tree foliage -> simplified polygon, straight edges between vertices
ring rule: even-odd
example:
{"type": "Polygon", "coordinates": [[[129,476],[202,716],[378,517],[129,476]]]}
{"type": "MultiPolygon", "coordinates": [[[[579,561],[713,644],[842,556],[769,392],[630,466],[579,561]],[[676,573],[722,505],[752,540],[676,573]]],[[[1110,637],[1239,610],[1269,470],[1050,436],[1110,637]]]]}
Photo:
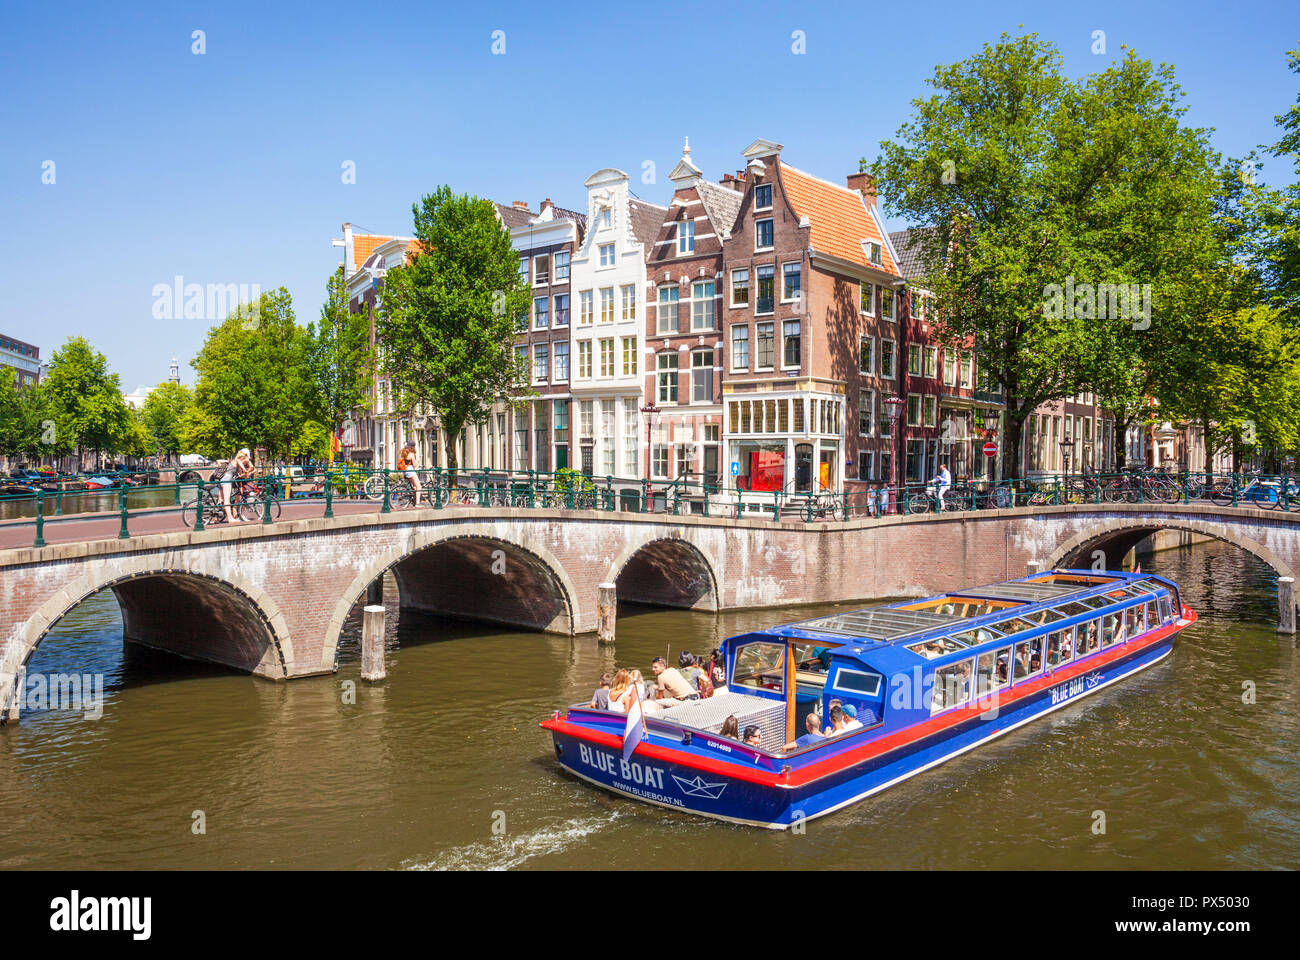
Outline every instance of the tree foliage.
{"type": "Polygon", "coordinates": [[[182,421],[193,402],[193,393],[183,385],[168,381],[157,385],[146,397],[141,413],[144,424],[150,434],[150,445],[156,450],[173,457],[182,452],[182,421]]]}
{"type": "Polygon", "coordinates": [[[131,412],[122,395],[118,376],[108,371],[106,358],[81,337],[72,337],[51,356],[48,374],[41,385],[41,392],[54,427],[52,440],[47,451],[53,455],[64,455],[73,451],[119,452],[128,441],[133,428],[131,412]]]}
{"type": "MultiPolygon", "coordinates": [[[[349,313],[344,274],[341,266],[328,280],[326,297],[318,324],[309,325],[305,357],[308,376],[317,396],[316,403],[330,436],[336,435],[349,413],[365,404],[373,371],[373,353],[370,343],[370,312],[349,313]]],[[[333,448],[328,436],[323,442],[332,456],[333,448]]]]}
{"type": "Polygon", "coordinates": [[[448,464],[457,467],[456,438],[467,424],[481,421],[495,400],[517,388],[518,374],[513,353],[515,318],[527,312],[529,296],[518,271],[518,256],[490,201],[454,193],[444,185],[413,206],[416,253],[406,265],[388,270],[379,307],[379,335],[382,370],[394,386],[400,408],[411,411],[423,405],[436,412],[448,438],[448,464]]]}

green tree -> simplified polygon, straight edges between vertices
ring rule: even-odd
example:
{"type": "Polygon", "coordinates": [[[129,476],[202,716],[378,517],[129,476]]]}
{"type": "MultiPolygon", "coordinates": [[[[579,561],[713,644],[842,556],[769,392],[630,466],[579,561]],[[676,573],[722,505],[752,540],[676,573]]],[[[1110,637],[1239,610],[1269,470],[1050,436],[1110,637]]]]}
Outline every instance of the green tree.
{"type": "MultiPolygon", "coordinates": [[[[324,424],[331,437],[336,435],[351,412],[365,404],[373,371],[373,352],[370,346],[370,312],[350,314],[343,271],[341,267],[328,279],[326,299],[322,306],[319,324],[308,326],[306,362],[311,383],[317,394],[316,405],[324,419],[324,424]]],[[[333,443],[326,440],[329,457],[333,461],[333,443]]]]}
{"type": "Polygon", "coordinates": [[[47,376],[42,385],[56,433],[51,449],[59,453],[74,448],[80,456],[86,450],[93,450],[98,454],[119,452],[131,429],[131,413],[122,396],[118,375],[109,373],[105,356],[92,348],[84,338],[74,336],[52,355],[47,376]]]}
{"type": "Polygon", "coordinates": [[[181,431],[182,420],[193,401],[193,394],[186,386],[168,381],[158,385],[148,394],[142,408],[143,421],[149,432],[154,449],[174,458],[182,450],[181,431]]]}
{"type": "Polygon", "coordinates": [[[979,360],[1006,400],[1007,431],[1002,448],[1004,476],[1019,475],[1022,424],[1038,405],[1082,392],[1098,392],[1160,345],[1158,339],[1176,336],[1183,279],[1221,256],[1213,227],[1217,158],[1207,145],[1207,132],[1182,126],[1181,93],[1168,66],[1155,66],[1130,52],[1111,68],[1076,82],[1065,76],[1057,49],[1033,36],[1004,37],[968,60],[936,69],[931,97],[914,101],[914,112],[870,169],[895,212],[937,229],[922,232],[923,253],[931,268],[923,284],[937,296],[940,336],[955,343],[973,339],[979,360]],[[1118,296],[1119,285],[1138,284],[1136,302],[1118,296]]]}
{"type": "Polygon", "coordinates": [[[456,439],[467,424],[481,421],[495,400],[518,390],[520,377],[513,353],[517,317],[527,312],[529,295],[518,272],[518,256],[490,201],[456,194],[444,185],[413,206],[416,255],[408,264],[388,270],[379,306],[379,337],[382,369],[396,389],[399,408],[411,411],[423,405],[436,412],[448,438],[448,466],[458,467],[456,439]]]}
{"type": "Polygon", "coordinates": [[[289,293],[283,287],[262,295],[256,305],[243,305],[211,331],[192,364],[198,375],[192,408],[182,416],[181,440],[184,447],[210,457],[227,457],[242,446],[264,445],[272,458],[292,455],[306,421],[321,418],[305,361],[308,341],[307,331],[296,323],[289,293]]]}

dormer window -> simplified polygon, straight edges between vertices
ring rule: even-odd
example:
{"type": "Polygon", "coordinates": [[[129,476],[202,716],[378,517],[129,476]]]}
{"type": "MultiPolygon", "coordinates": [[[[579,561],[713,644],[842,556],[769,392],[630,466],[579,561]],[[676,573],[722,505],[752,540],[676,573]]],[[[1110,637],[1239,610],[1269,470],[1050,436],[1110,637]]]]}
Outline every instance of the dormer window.
{"type": "Polygon", "coordinates": [[[754,193],[756,210],[762,210],[771,209],[772,205],[772,188],[771,184],[760,184],[755,187],[754,193]]]}
{"type": "Polygon", "coordinates": [[[601,210],[598,216],[598,227],[601,229],[612,228],[612,210],[607,207],[601,210]]]}
{"type": "Polygon", "coordinates": [[[867,247],[867,253],[869,262],[878,266],[882,264],[882,256],[881,245],[877,243],[870,243],[866,245],[867,247]]]}
{"type": "Polygon", "coordinates": [[[679,255],[693,253],[695,249],[695,224],[693,220],[686,219],[678,224],[677,235],[677,250],[679,255]]]}

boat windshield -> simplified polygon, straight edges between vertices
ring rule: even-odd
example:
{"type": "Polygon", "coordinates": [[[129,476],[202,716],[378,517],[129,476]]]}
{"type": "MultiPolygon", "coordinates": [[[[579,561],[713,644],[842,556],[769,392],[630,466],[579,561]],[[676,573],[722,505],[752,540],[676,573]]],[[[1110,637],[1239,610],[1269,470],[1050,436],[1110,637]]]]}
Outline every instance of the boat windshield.
{"type": "Polygon", "coordinates": [[[737,650],[731,683],[737,686],[752,687],[778,691],[784,689],[784,656],[786,648],[785,643],[778,643],[756,641],[744,645],[737,650]]]}

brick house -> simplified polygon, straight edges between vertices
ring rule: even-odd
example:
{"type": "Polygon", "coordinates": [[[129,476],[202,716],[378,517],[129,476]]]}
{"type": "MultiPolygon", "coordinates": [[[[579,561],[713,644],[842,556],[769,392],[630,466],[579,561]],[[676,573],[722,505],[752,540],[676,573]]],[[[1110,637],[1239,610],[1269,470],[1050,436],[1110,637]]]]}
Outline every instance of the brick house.
{"type": "Polygon", "coordinates": [[[721,399],[725,352],[723,291],[724,285],[723,237],[729,237],[744,196],[739,190],[707,180],[691,160],[688,139],[681,159],[669,175],[675,190],[648,254],[646,287],[650,302],[646,320],[645,395],[659,412],[650,414],[652,439],[643,453],[651,480],[686,478],[716,486],[721,478],[723,418],[721,399]]]}
{"type": "Polygon", "coordinates": [[[748,166],[723,184],[744,193],[735,223],[723,237],[725,286],[722,307],[728,347],[723,382],[725,458],[740,489],[802,491],[859,489],[893,468],[888,419],[881,415],[881,400],[897,389],[898,295],[904,283],[875,205],[874,187],[866,174],[851,174],[843,187],[789,166],[780,159],[782,145],[759,139],[742,152],[748,166]]]}

